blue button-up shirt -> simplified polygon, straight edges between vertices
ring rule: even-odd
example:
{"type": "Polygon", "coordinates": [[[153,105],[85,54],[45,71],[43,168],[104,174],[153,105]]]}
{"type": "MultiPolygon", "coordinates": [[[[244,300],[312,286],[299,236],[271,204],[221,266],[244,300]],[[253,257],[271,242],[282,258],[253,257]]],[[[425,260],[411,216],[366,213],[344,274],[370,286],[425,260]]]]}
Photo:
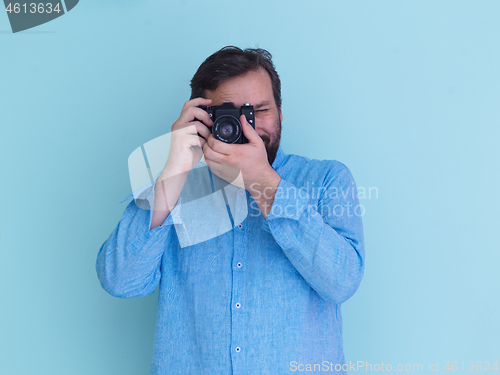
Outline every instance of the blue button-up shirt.
{"type": "Polygon", "coordinates": [[[357,289],[364,274],[364,246],[361,214],[355,182],[349,169],[339,161],[313,160],[295,155],[286,155],[280,147],[272,166],[281,178],[269,215],[264,219],[251,195],[245,190],[226,184],[206,169],[209,179],[199,169],[189,174],[178,204],[162,225],[150,230],[154,193],[152,185],[141,204],[136,198],[129,203],[118,225],[99,250],[96,268],[102,287],[113,296],[127,298],[152,294],[160,286],[151,374],[173,375],[202,374],[248,374],[345,373],[346,367],[343,352],[341,306],[357,289]],[[197,200],[200,210],[195,212],[197,200]]]}

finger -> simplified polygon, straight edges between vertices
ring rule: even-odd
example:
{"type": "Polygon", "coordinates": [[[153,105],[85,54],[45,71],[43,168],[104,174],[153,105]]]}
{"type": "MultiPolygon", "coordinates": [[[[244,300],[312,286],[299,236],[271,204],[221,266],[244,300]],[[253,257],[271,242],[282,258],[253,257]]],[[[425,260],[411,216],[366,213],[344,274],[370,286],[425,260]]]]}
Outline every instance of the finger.
{"type": "Polygon", "coordinates": [[[211,134],[206,139],[212,149],[217,152],[221,154],[228,155],[232,153],[234,145],[223,142],[217,139],[211,134]]]}
{"type": "Polygon", "coordinates": [[[205,124],[206,126],[210,127],[214,124],[210,116],[206,111],[201,108],[197,107],[190,107],[183,111],[183,112],[179,118],[180,122],[185,123],[196,121],[199,121],[205,124]]]}
{"type": "Polygon", "coordinates": [[[203,123],[196,121],[193,122],[189,123],[184,127],[180,129],[174,130],[173,135],[177,138],[181,137],[182,138],[186,136],[190,139],[193,135],[206,140],[211,133],[209,129],[203,123]],[[201,137],[198,136],[201,135],[201,137]]]}
{"type": "Polygon", "coordinates": [[[206,141],[211,134],[211,132],[210,130],[207,126],[200,122],[196,121],[196,122],[191,123],[194,124],[196,129],[196,134],[199,134],[206,141]]]}
{"type": "Polygon", "coordinates": [[[250,143],[258,143],[260,139],[261,143],[263,141],[262,140],[255,130],[252,125],[247,122],[245,114],[240,116],[240,121],[242,125],[243,131],[243,133],[250,143]]]}
{"type": "Polygon", "coordinates": [[[222,163],[226,163],[226,155],[220,153],[216,151],[211,148],[208,141],[207,141],[203,147],[203,151],[206,159],[208,159],[215,162],[222,163]]]}
{"type": "Polygon", "coordinates": [[[188,108],[191,107],[197,107],[201,105],[210,105],[212,101],[211,99],[201,98],[203,97],[198,97],[185,102],[183,107],[182,110],[183,111],[188,108]]]}

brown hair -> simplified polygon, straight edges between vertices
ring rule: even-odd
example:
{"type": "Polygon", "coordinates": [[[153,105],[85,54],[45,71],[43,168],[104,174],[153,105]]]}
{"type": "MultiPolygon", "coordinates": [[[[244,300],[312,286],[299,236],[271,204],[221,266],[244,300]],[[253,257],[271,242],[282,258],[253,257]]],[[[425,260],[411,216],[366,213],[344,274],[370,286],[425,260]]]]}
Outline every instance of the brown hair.
{"type": "Polygon", "coordinates": [[[252,49],[248,48],[243,50],[234,46],[226,46],[221,49],[210,56],[201,64],[191,81],[191,99],[205,96],[205,90],[216,90],[221,83],[227,80],[241,75],[251,71],[255,71],[262,67],[267,71],[270,77],[275,101],[278,108],[281,108],[281,82],[272,60],[272,56],[267,50],[261,49],[252,49]]]}

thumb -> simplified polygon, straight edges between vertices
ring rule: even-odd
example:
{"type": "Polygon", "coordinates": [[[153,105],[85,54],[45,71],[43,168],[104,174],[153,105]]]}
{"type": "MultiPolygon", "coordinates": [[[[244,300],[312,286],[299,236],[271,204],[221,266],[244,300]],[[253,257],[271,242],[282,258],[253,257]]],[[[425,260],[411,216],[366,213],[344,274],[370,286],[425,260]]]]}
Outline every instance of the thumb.
{"type": "Polygon", "coordinates": [[[250,143],[254,143],[258,142],[258,140],[262,141],[260,137],[257,133],[252,125],[247,122],[246,117],[244,114],[240,116],[240,121],[242,125],[242,127],[243,133],[250,143]]]}

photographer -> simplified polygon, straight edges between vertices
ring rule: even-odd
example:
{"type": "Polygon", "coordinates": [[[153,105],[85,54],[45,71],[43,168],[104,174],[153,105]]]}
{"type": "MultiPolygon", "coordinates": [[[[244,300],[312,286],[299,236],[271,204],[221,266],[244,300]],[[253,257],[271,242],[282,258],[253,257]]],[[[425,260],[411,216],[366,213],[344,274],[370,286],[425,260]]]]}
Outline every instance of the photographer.
{"type": "Polygon", "coordinates": [[[171,146],[167,163],[151,190],[153,199],[143,207],[133,200],[128,205],[119,223],[99,251],[96,267],[101,286],[113,296],[128,298],[152,294],[160,285],[158,310],[151,374],[284,374],[307,363],[316,371],[325,360],[332,364],[330,371],[335,372],[334,364],[344,365],[341,306],[357,289],[364,274],[364,249],[362,221],[355,209],[358,205],[355,183],[349,169],[339,161],[313,160],[301,156],[285,154],[280,145],[282,120],[280,79],[266,50],[224,47],[203,61],[191,82],[191,99],[185,103],[180,116],[172,126],[171,146]],[[214,128],[221,117],[224,103],[233,103],[239,122],[234,122],[218,135],[214,128]],[[228,135],[241,131],[240,141],[231,143],[220,140],[225,130],[228,135]],[[220,218],[229,215],[231,227],[227,229],[220,218]],[[200,207],[190,216],[188,207],[200,207]],[[203,177],[203,168],[204,164],[209,178],[203,177]]]}

